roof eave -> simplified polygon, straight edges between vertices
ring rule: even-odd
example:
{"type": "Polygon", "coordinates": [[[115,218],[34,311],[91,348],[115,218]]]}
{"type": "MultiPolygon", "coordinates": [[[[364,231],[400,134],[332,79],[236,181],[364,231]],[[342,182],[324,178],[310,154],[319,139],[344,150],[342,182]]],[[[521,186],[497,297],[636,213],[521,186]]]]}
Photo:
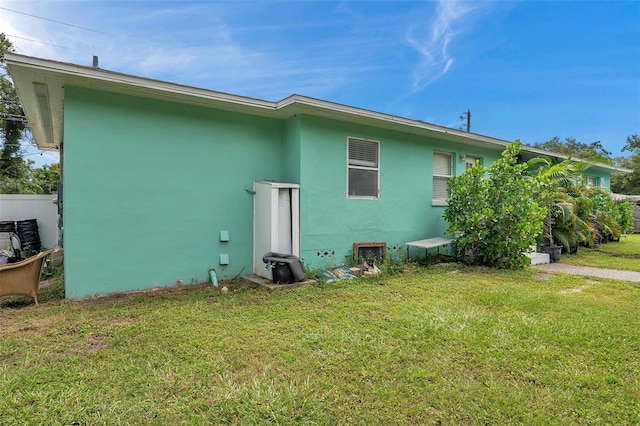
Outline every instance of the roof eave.
{"type": "MultiPolygon", "coordinates": [[[[421,121],[293,94],[279,102],[273,102],[119,73],[91,67],[8,53],[5,58],[36,142],[40,149],[58,149],[63,140],[64,116],[63,106],[65,85],[70,85],[181,103],[221,109],[261,116],[285,118],[301,114],[306,114],[349,121],[388,129],[429,136],[437,135],[440,139],[463,144],[503,149],[512,142],[487,136],[444,127],[421,121]]],[[[545,155],[563,159],[570,157],[522,145],[523,151],[539,155],[545,155]]],[[[631,172],[631,170],[618,168],[598,162],[592,166],[609,171],[631,172]]]]}

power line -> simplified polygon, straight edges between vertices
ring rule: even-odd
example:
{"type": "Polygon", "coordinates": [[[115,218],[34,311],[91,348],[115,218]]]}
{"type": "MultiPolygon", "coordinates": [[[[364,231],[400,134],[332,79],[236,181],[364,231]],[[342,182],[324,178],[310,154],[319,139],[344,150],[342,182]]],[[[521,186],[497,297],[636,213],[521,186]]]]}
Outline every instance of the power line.
{"type": "Polygon", "coordinates": [[[113,36],[113,34],[111,34],[96,30],[84,27],[55,20],[36,15],[27,13],[4,7],[0,7],[0,9],[19,14],[51,22],[79,29],[104,35],[113,36]]]}
{"type": "Polygon", "coordinates": [[[45,42],[35,39],[28,38],[20,36],[9,34],[5,34],[5,35],[10,37],[38,43],[51,46],[54,47],[76,51],[84,53],[91,53],[89,52],[69,47],[54,44],[45,42]]]}

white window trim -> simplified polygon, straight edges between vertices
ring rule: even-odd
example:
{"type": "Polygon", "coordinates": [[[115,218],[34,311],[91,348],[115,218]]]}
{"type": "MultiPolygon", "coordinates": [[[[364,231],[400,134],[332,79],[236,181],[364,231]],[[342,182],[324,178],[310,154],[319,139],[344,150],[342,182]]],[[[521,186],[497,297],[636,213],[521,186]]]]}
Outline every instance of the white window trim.
{"type": "Polygon", "coordinates": [[[586,185],[589,187],[597,187],[602,186],[602,179],[596,176],[586,176],[586,185]],[[594,180],[594,184],[590,183],[590,180],[594,180]]]}
{"type": "MultiPolygon", "coordinates": [[[[436,154],[440,154],[445,155],[449,157],[449,161],[450,175],[445,175],[437,174],[433,170],[432,178],[440,177],[441,178],[445,178],[449,179],[454,176],[454,167],[453,162],[454,154],[450,152],[434,151],[432,159],[432,169],[435,169],[434,165],[433,160],[436,154]]],[[[432,193],[432,201],[431,206],[448,206],[448,199],[434,198],[434,194],[432,193]]],[[[433,192],[433,182],[432,184],[432,190],[433,192]]]]}
{"type": "Polygon", "coordinates": [[[347,166],[346,181],[346,195],[348,199],[378,200],[380,197],[380,171],[381,167],[380,148],[380,141],[360,137],[348,136],[346,146],[346,162],[347,166]],[[349,194],[349,169],[374,170],[377,172],[377,196],[358,196],[349,194]],[[354,165],[350,164],[349,151],[349,144],[351,140],[357,140],[376,143],[377,147],[377,167],[354,165]]]}

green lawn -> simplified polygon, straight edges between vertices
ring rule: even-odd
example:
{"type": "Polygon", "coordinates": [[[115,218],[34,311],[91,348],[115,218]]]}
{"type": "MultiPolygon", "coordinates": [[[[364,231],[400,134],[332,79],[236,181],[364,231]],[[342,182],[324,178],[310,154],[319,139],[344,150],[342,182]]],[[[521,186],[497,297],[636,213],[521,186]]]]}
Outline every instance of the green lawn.
{"type": "Polygon", "coordinates": [[[577,255],[569,255],[563,254],[560,261],[568,264],[635,271],[640,271],[640,234],[631,234],[621,238],[619,243],[613,242],[605,244],[601,244],[596,248],[591,249],[580,247],[577,255]]]}
{"type": "Polygon", "coordinates": [[[638,284],[570,276],[537,274],[531,270],[512,272],[450,266],[420,268],[404,276],[315,285],[274,292],[233,281],[228,295],[203,286],[80,302],[48,301],[36,307],[11,300],[0,305],[0,423],[4,425],[45,424],[172,424],[360,424],[367,425],[422,424],[632,425],[640,423],[640,288],[638,284]]]}

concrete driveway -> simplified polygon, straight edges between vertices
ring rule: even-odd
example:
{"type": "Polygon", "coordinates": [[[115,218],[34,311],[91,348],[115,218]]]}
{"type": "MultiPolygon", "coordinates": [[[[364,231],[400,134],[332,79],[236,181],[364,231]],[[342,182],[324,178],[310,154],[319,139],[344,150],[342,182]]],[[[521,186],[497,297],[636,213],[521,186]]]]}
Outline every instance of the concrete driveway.
{"type": "Polygon", "coordinates": [[[532,266],[535,268],[541,269],[550,272],[559,272],[569,274],[605,278],[636,282],[640,282],[640,272],[618,270],[581,266],[570,265],[562,263],[552,263],[548,264],[543,264],[532,266]]]}

